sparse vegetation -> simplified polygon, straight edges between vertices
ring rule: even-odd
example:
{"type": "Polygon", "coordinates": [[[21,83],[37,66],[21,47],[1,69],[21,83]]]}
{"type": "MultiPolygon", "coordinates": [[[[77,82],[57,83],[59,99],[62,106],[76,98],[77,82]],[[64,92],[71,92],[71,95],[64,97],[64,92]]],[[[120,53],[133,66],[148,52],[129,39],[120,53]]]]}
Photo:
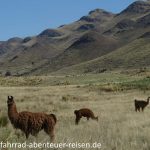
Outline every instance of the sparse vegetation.
{"type": "Polygon", "coordinates": [[[146,91],[144,90],[150,90],[150,78],[144,78],[142,79],[129,82],[120,83],[119,86],[124,89],[127,90],[134,89],[138,89],[146,91]]]}
{"type": "Polygon", "coordinates": [[[8,77],[6,78],[4,77],[0,77],[0,85],[3,86],[34,86],[32,85],[36,86],[41,84],[42,82],[42,78],[40,77],[14,77],[10,76],[12,77],[8,77]]]}
{"type": "Polygon", "coordinates": [[[6,127],[8,123],[8,119],[6,115],[0,115],[0,127],[6,127]]]}
{"type": "Polygon", "coordinates": [[[67,101],[69,100],[69,95],[65,95],[67,96],[62,96],[62,101],[66,102],[67,101]]]}
{"type": "MultiPolygon", "coordinates": [[[[89,88],[86,86],[76,87],[76,85],[72,86],[61,86],[29,87],[0,87],[1,93],[0,97],[1,107],[1,113],[6,114],[7,105],[6,104],[7,96],[11,93],[15,95],[19,110],[25,110],[35,112],[55,113],[58,117],[58,121],[56,133],[56,142],[65,142],[69,141],[74,142],[94,142],[96,141],[102,143],[102,149],[106,150],[115,148],[117,150],[123,149],[124,150],[136,150],[138,149],[143,150],[148,149],[150,145],[149,142],[150,137],[148,133],[150,129],[149,126],[149,119],[150,111],[148,106],[144,113],[140,114],[136,114],[133,101],[136,98],[140,98],[144,99],[150,95],[149,91],[144,92],[140,90],[134,90],[114,91],[109,92],[93,90],[89,91],[89,88]],[[87,107],[93,109],[99,117],[99,122],[90,121],[90,122],[83,118],[80,123],[79,126],[75,126],[74,122],[75,118],[74,114],[74,110],[78,108],[82,108],[87,107]],[[22,98],[24,100],[22,103],[22,98]],[[65,103],[62,101],[65,100],[65,103]]],[[[1,126],[0,131],[0,135],[1,139],[13,142],[21,142],[25,140],[25,136],[18,130],[16,133],[9,122],[7,126],[1,126]]],[[[36,142],[44,142],[49,141],[49,137],[43,132],[41,132],[38,137],[34,138],[31,136],[26,142],[32,142],[36,140],[36,142]]]]}

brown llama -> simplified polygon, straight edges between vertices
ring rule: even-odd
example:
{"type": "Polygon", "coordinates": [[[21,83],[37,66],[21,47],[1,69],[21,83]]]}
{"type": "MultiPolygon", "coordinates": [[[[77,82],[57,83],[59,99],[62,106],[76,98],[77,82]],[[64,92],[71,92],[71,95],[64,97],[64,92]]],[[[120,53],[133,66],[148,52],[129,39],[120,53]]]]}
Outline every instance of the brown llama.
{"type": "Polygon", "coordinates": [[[57,121],[56,116],[54,114],[36,113],[26,111],[20,112],[17,111],[17,109],[13,96],[8,97],[7,103],[8,107],[8,116],[10,121],[14,128],[19,129],[26,134],[26,138],[28,138],[30,134],[34,136],[36,136],[39,132],[40,131],[44,129],[44,131],[50,136],[52,143],[54,140],[54,128],[57,121]]]}
{"type": "Polygon", "coordinates": [[[87,108],[83,108],[79,110],[75,110],[74,113],[76,115],[75,124],[77,125],[82,117],[86,117],[87,119],[88,121],[90,117],[92,119],[94,120],[97,120],[98,122],[98,117],[95,117],[94,113],[92,112],[93,111],[87,108]]]}
{"type": "Polygon", "coordinates": [[[135,98],[134,102],[135,106],[135,110],[136,112],[139,111],[140,113],[140,108],[143,112],[145,108],[149,103],[150,97],[149,98],[148,96],[147,101],[140,100],[136,100],[135,98]]]}

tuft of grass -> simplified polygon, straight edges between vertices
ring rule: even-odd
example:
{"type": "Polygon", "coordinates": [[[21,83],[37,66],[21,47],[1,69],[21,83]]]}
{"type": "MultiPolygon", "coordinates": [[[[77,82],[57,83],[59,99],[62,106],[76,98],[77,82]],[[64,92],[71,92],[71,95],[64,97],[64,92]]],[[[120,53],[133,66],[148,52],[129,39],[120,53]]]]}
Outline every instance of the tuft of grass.
{"type": "Polygon", "coordinates": [[[57,83],[55,84],[58,85],[70,85],[70,82],[68,81],[62,81],[64,82],[60,81],[57,83]]]}
{"type": "Polygon", "coordinates": [[[67,101],[69,100],[69,95],[65,95],[63,96],[62,97],[62,101],[66,102],[67,101]]]}
{"type": "Polygon", "coordinates": [[[34,77],[0,77],[0,85],[3,86],[37,86],[41,84],[42,82],[42,78],[40,77],[36,77],[32,76],[34,77]]]}
{"type": "Polygon", "coordinates": [[[1,116],[0,117],[0,127],[4,127],[8,125],[8,120],[7,116],[3,115],[1,116]]]}

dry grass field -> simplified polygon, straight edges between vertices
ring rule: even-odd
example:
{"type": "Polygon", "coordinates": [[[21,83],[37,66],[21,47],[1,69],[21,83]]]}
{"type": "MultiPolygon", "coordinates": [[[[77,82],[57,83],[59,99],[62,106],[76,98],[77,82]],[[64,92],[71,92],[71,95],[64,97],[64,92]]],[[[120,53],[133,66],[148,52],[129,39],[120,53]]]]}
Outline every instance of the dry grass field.
{"type": "Polygon", "coordinates": [[[103,90],[100,88],[92,88],[91,85],[87,86],[77,84],[79,85],[75,85],[35,86],[1,86],[0,89],[0,132],[0,140],[6,142],[4,141],[15,142],[41,142],[43,143],[49,141],[49,136],[42,131],[38,135],[37,137],[30,136],[28,140],[25,139],[25,137],[20,130],[14,130],[12,126],[9,121],[9,119],[7,123],[7,105],[6,103],[8,95],[13,95],[19,112],[25,110],[34,112],[38,112],[53,113],[57,115],[58,121],[56,128],[56,138],[55,142],[79,142],[92,143],[96,142],[102,144],[101,150],[150,150],[150,108],[148,105],[143,113],[136,113],[134,109],[134,104],[133,102],[135,98],[140,99],[146,99],[150,94],[150,90],[131,89],[118,91],[112,90],[103,90]],[[94,114],[99,116],[99,121],[97,122],[92,120],[88,121],[84,118],[82,119],[78,126],[75,123],[75,116],[73,112],[76,109],[87,107],[93,110],[94,114]]]}

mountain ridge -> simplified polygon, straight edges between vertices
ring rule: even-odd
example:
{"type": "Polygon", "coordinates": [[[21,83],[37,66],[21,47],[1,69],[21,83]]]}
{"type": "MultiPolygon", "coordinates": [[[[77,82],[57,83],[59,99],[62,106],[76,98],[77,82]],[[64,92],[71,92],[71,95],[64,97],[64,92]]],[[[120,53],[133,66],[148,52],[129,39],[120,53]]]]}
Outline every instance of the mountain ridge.
{"type": "MultiPolygon", "coordinates": [[[[147,46],[145,51],[147,54],[146,58],[150,55],[147,50],[149,45],[147,38],[149,38],[150,26],[150,3],[142,1],[136,1],[129,6],[124,10],[118,14],[114,14],[101,9],[96,9],[89,12],[87,16],[83,16],[78,20],[70,24],[61,26],[55,29],[46,29],[36,36],[29,36],[23,39],[16,37],[12,38],[7,41],[0,41],[0,72],[2,75],[6,73],[4,72],[10,71],[12,75],[29,75],[33,74],[35,75],[50,74],[54,72],[61,72],[61,70],[68,68],[74,68],[74,66],[80,66],[82,68],[80,73],[87,72],[87,68],[93,72],[94,72],[93,68],[97,69],[90,64],[98,60],[97,64],[103,68],[110,70],[122,68],[135,68],[143,66],[138,60],[142,58],[139,52],[141,50],[135,51],[135,48],[147,46]],[[131,61],[127,61],[132,64],[132,67],[126,63],[125,64],[127,55],[129,57],[126,49],[132,46],[130,54],[134,54],[131,52],[135,52],[139,55],[136,55],[135,62],[139,62],[134,65],[131,61]],[[122,57],[123,59],[117,58],[122,56],[118,52],[120,48],[122,52],[126,57],[122,57]],[[112,64],[111,66],[109,61],[102,61],[104,58],[110,60],[112,64]],[[134,41],[139,47],[134,47],[134,41]],[[146,42],[141,42],[143,40],[146,42]],[[118,62],[118,65],[115,63],[118,62]],[[120,60],[121,62],[117,61],[120,60]],[[81,65],[86,64],[88,65],[81,65]]],[[[147,59],[145,59],[145,63],[143,63],[145,67],[150,66],[150,65],[147,59]]]]}

